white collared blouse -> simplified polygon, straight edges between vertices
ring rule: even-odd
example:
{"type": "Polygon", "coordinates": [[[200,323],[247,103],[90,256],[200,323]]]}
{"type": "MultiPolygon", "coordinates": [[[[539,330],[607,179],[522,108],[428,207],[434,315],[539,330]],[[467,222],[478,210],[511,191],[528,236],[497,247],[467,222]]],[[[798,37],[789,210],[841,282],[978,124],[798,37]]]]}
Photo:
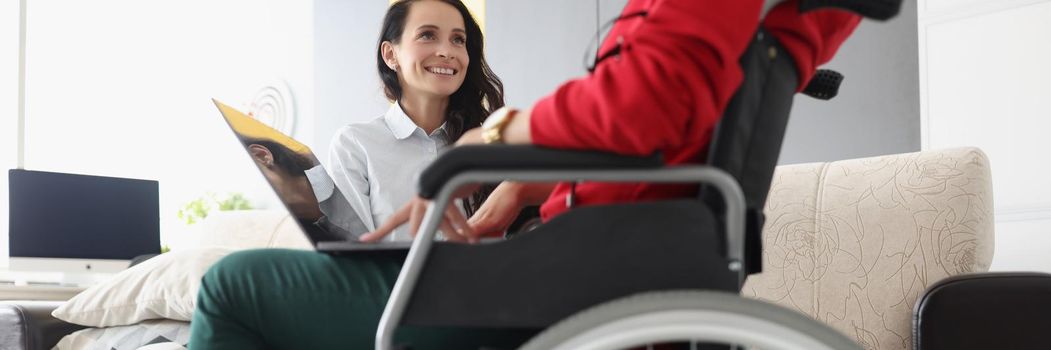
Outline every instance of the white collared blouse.
{"type": "MultiPolygon", "coordinates": [[[[398,103],[394,103],[383,116],[368,122],[351,124],[340,129],[330,144],[328,171],[335,184],[361,219],[365,228],[371,231],[383,223],[397,210],[415,196],[418,174],[424,170],[451,141],[445,123],[429,135],[408,117],[398,103]]],[[[401,226],[386,240],[411,240],[407,226],[401,226]]]]}

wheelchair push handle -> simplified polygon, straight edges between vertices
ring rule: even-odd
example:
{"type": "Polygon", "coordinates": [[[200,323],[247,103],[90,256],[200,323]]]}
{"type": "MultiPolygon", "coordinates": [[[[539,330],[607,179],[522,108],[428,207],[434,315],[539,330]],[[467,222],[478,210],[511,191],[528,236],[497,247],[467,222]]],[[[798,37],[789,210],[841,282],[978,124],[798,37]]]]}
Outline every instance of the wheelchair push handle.
{"type": "Polygon", "coordinates": [[[803,12],[823,8],[836,8],[853,12],[863,17],[883,21],[887,20],[896,16],[899,13],[903,0],[800,0],[800,11],[803,12]]]}
{"type": "MultiPolygon", "coordinates": [[[[825,8],[835,8],[852,12],[866,18],[884,21],[894,17],[899,13],[903,0],[800,0],[799,7],[800,12],[803,12],[825,8]]],[[[764,16],[770,9],[786,0],[767,0],[764,3],[763,12],[764,16]]]]}
{"type": "Polygon", "coordinates": [[[824,69],[818,69],[802,92],[804,94],[811,97],[822,100],[829,100],[838,95],[839,88],[844,78],[843,74],[832,70],[824,69]]]}

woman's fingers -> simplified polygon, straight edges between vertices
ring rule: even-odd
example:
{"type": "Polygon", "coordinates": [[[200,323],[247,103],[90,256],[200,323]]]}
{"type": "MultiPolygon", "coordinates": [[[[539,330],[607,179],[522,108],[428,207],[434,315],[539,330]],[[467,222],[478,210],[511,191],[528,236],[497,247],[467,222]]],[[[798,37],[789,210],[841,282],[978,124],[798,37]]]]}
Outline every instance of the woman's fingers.
{"type": "MultiPolygon", "coordinates": [[[[360,237],[362,242],[376,242],[389,235],[397,228],[408,222],[411,236],[415,237],[418,231],[430,201],[419,198],[415,198],[390,216],[379,228],[360,237]]],[[[477,242],[477,235],[461,212],[454,205],[446,206],[445,212],[441,214],[440,228],[445,234],[447,240],[461,242],[467,241],[472,242],[477,242]]]]}
{"type": "Polygon", "coordinates": [[[400,226],[410,219],[410,211],[412,210],[413,202],[411,201],[405,205],[389,217],[380,227],[373,231],[362,235],[359,239],[364,242],[375,242],[380,240],[393,232],[393,230],[400,226]]]}
{"type": "Polygon", "coordinates": [[[477,237],[474,233],[463,214],[454,206],[451,205],[446,208],[445,215],[445,221],[449,223],[453,232],[448,232],[444,228],[442,232],[446,232],[446,236],[455,235],[461,237],[461,239],[473,243],[477,243],[477,237]]]}
{"type": "Polygon", "coordinates": [[[499,231],[498,226],[491,218],[490,213],[479,211],[468,220],[467,223],[473,232],[477,234],[477,236],[485,236],[493,234],[493,232],[499,231]]]}
{"type": "Polygon", "coordinates": [[[440,229],[444,234],[446,241],[457,242],[465,242],[466,238],[460,234],[456,233],[456,229],[452,226],[448,220],[443,220],[440,225],[440,229]]]}
{"type": "Polygon", "coordinates": [[[517,216],[521,206],[517,200],[514,192],[509,189],[509,185],[501,184],[489,197],[482,205],[476,213],[472,216],[468,222],[473,232],[477,235],[502,235],[503,231],[512,223],[517,216]]]}

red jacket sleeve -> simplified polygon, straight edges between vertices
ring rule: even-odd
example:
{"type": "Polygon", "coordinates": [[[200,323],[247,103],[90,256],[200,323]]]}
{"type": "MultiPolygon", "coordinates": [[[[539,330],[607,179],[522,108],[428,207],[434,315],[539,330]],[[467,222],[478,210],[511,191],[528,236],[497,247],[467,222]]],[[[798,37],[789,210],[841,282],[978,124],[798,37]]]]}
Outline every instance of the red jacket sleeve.
{"type": "Polygon", "coordinates": [[[631,155],[646,155],[682,143],[688,123],[709,123],[713,126],[742,79],[738,61],[758,25],[761,1],[690,0],[655,1],[647,10],[648,14],[632,31],[619,30],[615,26],[611,33],[619,33],[623,36],[620,56],[604,60],[591,75],[566,83],[534,105],[530,125],[531,135],[535,144],[556,148],[598,150],[631,155]]]}
{"type": "Polygon", "coordinates": [[[812,10],[801,14],[798,10],[799,6],[798,0],[791,0],[778,5],[768,13],[763,22],[763,27],[773,34],[790,53],[796,64],[800,79],[798,90],[802,90],[816,71],[817,67],[830,61],[841,45],[850,35],[860,22],[861,17],[846,11],[835,9],[824,9],[812,10]]]}

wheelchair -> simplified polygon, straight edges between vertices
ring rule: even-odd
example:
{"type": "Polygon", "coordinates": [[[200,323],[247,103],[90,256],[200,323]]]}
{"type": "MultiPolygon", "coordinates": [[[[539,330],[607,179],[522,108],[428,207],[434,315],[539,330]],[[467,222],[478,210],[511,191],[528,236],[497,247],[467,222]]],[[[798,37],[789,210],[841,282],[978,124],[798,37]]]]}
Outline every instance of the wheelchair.
{"type": "MultiPolygon", "coordinates": [[[[629,157],[603,153],[555,150],[529,146],[462,146],[446,152],[420,175],[419,196],[431,201],[385,309],[376,334],[376,350],[394,349],[394,332],[399,325],[511,329],[539,332],[521,349],[619,349],[644,348],[648,344],[711,342],[766,349],[861,349],[860,344],[804,315],[775,305],[737,296],[747,275],[761,270],[761,231],[764,220],[762,211],[780,150],[798,78],[794,63],[773,36],[759,29],[740,62],[745,79],[729,103],[712,139],[706,164],[666,167],[659,156],[629,157]],[[581,181],[676,183],[694,183],[700,186],[695,198],[574,208],[524,234],[498,242],[468,245],[434,241],[441,217],[456,190],[464,185],[505,181],[532,182],[581,181]]],[[[834,6],[877,19],[892,18],[900,8],[901,0],[802,0],[801,10],[834,6]]],[[[829,99],[836,95],[842,75],[821,69],[804,92],[814,98],[829,99]]]]}

